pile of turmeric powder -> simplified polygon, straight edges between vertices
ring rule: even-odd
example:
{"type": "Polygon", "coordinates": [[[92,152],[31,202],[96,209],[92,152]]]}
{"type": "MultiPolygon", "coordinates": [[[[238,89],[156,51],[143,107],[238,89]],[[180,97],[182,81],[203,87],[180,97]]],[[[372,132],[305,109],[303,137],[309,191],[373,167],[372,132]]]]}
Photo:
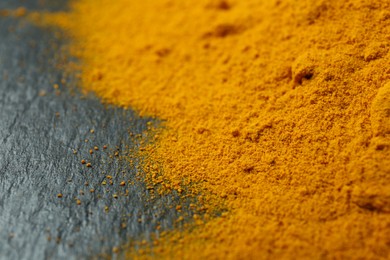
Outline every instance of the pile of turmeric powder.
{"type": "Polygon", "coordinates": [[[388,259],[390,255],[390,3],[386,0],[284,0],[185,0],[149,0],[137,1],[81,0],[72,2],[70,12],[47,16],[47,20],[63,27],[74,38],[70,50],[82,61],[82,86],[87,91],[93,91],[106,102],[136,109],[142,114],[153,115],[165,120],[166,129],[149,152],[153,161],[162,165],[162,179],[201,197],[209,207],[225,207],[228,212],[204,222],[199,220],[197,228],[171,234],[169,239],[162,239],[150,249],[150,256],[192,259],[388,259]]]}

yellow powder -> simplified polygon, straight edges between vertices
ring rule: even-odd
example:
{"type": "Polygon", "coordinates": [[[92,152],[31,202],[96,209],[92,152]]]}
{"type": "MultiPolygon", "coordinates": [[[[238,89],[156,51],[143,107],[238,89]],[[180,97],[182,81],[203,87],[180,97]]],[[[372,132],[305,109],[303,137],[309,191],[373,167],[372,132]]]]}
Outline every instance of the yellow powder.
{"type": "Polygon", "coordinates": [[[82,82],[84,90],[93,91],[106,102],[137,109],[140,113],[154,115],[166,120],[167,130],[161,133],[156,145],[146,150],[154,162],[162,166],[162,176],[151,173],[151,179],[169,189],[188,189],[189,194],[203,194],[197,207],[208,206],[210,215],[213,209],[227,209],[227,213],[204,222],[197,221],[198,226],[168,235],[146,251],[158,257],[196,259],[385,259],[390,257],[390,8],[388,0],[307,0],[303,1],[293,0],[229,0],[149,0],[137,1],[82,0],[73,2],[70,13],[57,14],[46,19],[65,28],[73,38],[72,52],[82,61],[82,82]]]}
{"type": "Polygon", "coordinates": [[[0,9],[0,17],[12,16],[17,17],[24,17],[27,13],[27,12],[26,8],[22,7],[20,7],[16,9],[11,11],[12,10],[0,9]]]}

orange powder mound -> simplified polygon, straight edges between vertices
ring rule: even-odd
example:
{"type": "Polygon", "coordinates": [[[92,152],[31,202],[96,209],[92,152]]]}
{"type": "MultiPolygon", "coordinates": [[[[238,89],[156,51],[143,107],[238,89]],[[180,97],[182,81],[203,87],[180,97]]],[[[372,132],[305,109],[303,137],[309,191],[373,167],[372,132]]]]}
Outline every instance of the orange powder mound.
{"type": "Polygon", "coordinates": [[[152,256],[172,258],[203,259],[389,259],[390,253],[390,2],[386,0],[308,0],[304,1],[292,0],[228,0],[149,0],[137,1],[82,0],[73,2],[71,12],[46,17],[49,21],[65,28],[74,39],[71,50],[82,61],[82,83],[85,90],[94,92],[106,102],[136,109],[143,114],[154,115],[166,120],[167,129],[149,152],[154,161],[162,165],[162,177],[167,183],[179,182],[192,193],[202,195],[210,207],[226,208],[227,212],[182,233],[178,231],[147,250],[152,256]]]}

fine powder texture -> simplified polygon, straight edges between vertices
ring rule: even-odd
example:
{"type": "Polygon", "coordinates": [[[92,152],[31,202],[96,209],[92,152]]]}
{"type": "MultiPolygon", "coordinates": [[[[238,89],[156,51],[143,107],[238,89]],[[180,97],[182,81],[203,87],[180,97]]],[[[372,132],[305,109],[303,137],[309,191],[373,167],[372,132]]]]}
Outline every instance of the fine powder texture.
{"type": "Polygon", "coordinates": [[[201,195],[193,227],[162,237],[143,252],[160,257],[201,259],[389,259],[390,253],[390,2],[386,0],[282,0],[229,0],[146,0],[140,1],[118,0],[81,0],[73,2],[70,13],[49,15],[44,19],[63,27],[74,39],[70,50],[82,61],[82,83],[85,90],[94,92],[106,102],[136,109],[142,114],[153,115],[165,120],[166,129],[156,139],[156,143],[145,150],[162,171],[156,172],[152,164],[145,166],[151,181],[168,190],[185,191],[189,194],[201,195]],[[224,214],[211,217],[213,209],[221,210],[224,214]]]}

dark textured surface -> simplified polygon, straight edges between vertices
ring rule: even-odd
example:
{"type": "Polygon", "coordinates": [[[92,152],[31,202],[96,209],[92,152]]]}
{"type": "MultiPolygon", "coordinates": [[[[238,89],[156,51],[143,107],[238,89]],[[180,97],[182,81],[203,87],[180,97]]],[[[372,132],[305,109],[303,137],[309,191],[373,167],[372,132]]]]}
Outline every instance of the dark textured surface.
{"type": "MultiPolygon", "coordinates": [[[[159,221],[163,229],[171,227],[177,213],[167,206],[177,203],[175,197],[165,197],[150,201],[142,179],[136,179],[136,170],[125,162],[111,157],[116,146],[121,153],[129,151],[123,144],[136,147],[138,143],[129,138],[128,130],[135,134],[141,133],[147,128],[146,123],[151,119],[138,117],[134,112],[113,108],[106,108],[95,98],[89,97],[81,99],[79,94],[71,95],[68,87],[75,85],[74,77],[55,69],[62,58],[57,49],[64,43],[54,36],[55,32],[39,29],[20,18],[0,17],[0,141],[1,145],[0,164],[0,259],[75,259],[95,257],[104,254],[110,255],[113,247],[141,237],[146,237],[155,230],[159,221]],[[107,175],[113,175],[113,185],[100,185],[107,175]],[[135,183],[124,187],[118,186],[121,180],[130,180],[135,183]],[[92,163],[93,167],[89,169],[80,163],[82,158],[92,163]],[[91,155],[87,151],[97,145],[100,150],[91,155]],[[130,191],[128,196],[121,195],[126,188],[130,191]],[[52,86],[59,83],[59,94],[52,86]],[[103,144],[108,144],[110,149],[102,150],[103,144]],[[38,95],[43,90],[47,92],[45,96],[38,95]],[[63,198],[57,198],[57,193],[63,193],[63,198]],[[113,199],[113,194],[120,194],[118,199],[113,199]],[[77,205],[76,198],[81,200],[81,205],[77,205]],[[60,83],[62,79],[66,81],[66,86],[60,83]],[[96,189],[94,193],[88,192],[92,188],[96,189]],[[78,150],[77,154],[72,153],[74,149],[78,150]],[[91,134],[90,129],[94,129],[95,133],[91,134]],[[120,227],[124,222],[127,227],[120,227]],[[79,194],[82,189],[84,195],[79,194]]],[[[32,8],[42,8],[37,1],[7,1],[1,0],[0,8],[12,8],[22,5],[32,8]]],[[[51,1],[57,3],[64,1],[51,1]]]]}
{"type": "Polygon", "coordinates": [[[62,10],[66,9],[68,0],[1,0],[0,3],[0,9],[14,9],[20,7],[24,7],[28,9],[29,10],[44,10],[55,11],[62,10]]]}

